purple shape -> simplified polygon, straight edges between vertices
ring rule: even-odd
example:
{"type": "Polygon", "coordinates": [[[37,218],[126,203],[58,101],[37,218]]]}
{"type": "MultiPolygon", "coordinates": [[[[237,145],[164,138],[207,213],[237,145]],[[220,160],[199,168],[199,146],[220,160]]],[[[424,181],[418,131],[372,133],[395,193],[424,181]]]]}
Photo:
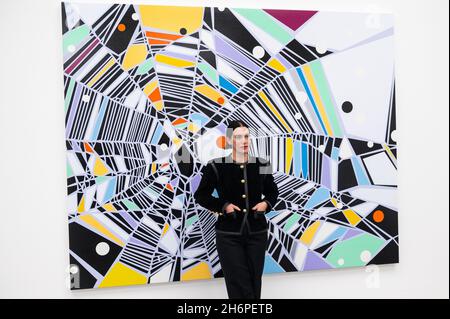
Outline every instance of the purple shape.
{"type": "Polygon", "coordinates": [[[321,183],[322,185],[327,187],[327,188],[331,189],[330,169],[329,159],[327,156],[323,156],[322,161],[322,174],[321,183]]]}
{"type": "Polygon", "coordinates": [[[78,58],[67,67],[66,72],[67,74],[71,74],[72,72],[83,60],[95,47],[98,43],[99,41],[98,39],[94,39],[90,45],[78,56],[78,58]]]}
{"type": "Polygon", "coordinates": [[[195,175],[191,180],[191,185],[190,189],[192,193],[196,193],[195,192],[197,189],[201,180],[201,175],[199,174],[195,175]]]}
{"type": "Polygon", "coordinates": [[[72,129],[73,123],[77,109],[78,109],[82,87],[80,86],[76,86],[75,91],[75,93],[72,101],[69,115],[66,126],[66,137],[67,139],[71,136],[69,136],[72,129]]]}
{"type": "Polygon", "coordinates": [[[256,73],[260,68],[259,66],[254,63],[249,59],[235,49],[220,37],[216,35],[215,37],[216,51],[222,55],[226,56],[235,62],[241,65],[246,67],[252,71],[256,73]]]}
{"type": "Polygon", "coordinates": [[[343,238],[341,239],[344,240],[345,240],[360,234],[364,232],[363,231],[355,229],[349,229],[345,234],[343,238]]]}
{"type": "Polygon", "coordinates": [[[131,243],[140,246],[144,248],[148,248],[150,251],[154,251],[155,247],[156,246],[151,246],[148,244],[140,240],[133,237],[130,237],[128,243],[131,243]]]}
{"type": "Polygon", "coordinates": [[[179,178],[177,178],[173,179],[170,183],[170,184],[172,187],[176,187],[178,184],[178,182],[179,178]]]}
{"type": "Polygon", "coordinates": [[[303,269],[304,270],[328,269],[334,268],[331,266],[322,258],[313,251],[308,251],[303,269]]]}
{"type": "Polygon", "coordinates": [[[268,13],[275,18],[290,28],[295,31],[313,16],[313,15],[319,11],[294,10],[290,10],[270,9],[263,9],[268,13]]]}
{"type": "Polygon", "coordinates": [[[123,211],[119,211],[119,213],[127,222],[134,230],[137,226],[137,223],[127,212],[123,211]]]}
{"type": "Polygon", "coordinates": [[[293,65],[280,54],[279,53],[274,56],[288,69],[293,68],[294,68],[294,65],[293,65]]]}

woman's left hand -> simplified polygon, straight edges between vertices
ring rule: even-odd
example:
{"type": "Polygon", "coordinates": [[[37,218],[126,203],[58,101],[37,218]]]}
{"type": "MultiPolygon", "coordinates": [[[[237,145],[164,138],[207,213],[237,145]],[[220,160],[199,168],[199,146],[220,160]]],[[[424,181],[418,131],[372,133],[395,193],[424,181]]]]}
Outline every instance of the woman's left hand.
{"type": "Polygon", "coordinates": [[[268,207],[268,205],[265,201],[261,201],[263,202],[260,202],[254,206],[253,205],[252,210],[261,211],[266,211],[268,207]]]}

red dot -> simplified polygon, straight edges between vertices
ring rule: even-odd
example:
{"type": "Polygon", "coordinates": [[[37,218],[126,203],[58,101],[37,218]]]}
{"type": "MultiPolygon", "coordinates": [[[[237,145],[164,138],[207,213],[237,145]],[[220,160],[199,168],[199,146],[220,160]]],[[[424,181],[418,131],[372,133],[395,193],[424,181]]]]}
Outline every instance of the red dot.
{"type": "Polygon", "coordinates": [[[219,104],[223,104],[224,102],[224,98],[223,97],[219,97],[217,101],[219,104]]]}
{"type": "Polygon", "coordinates": [[[125,31],[126,27],[124,23],[123,25],[122,23],[118,25],[117,29],[121,32],[125,31]]]}

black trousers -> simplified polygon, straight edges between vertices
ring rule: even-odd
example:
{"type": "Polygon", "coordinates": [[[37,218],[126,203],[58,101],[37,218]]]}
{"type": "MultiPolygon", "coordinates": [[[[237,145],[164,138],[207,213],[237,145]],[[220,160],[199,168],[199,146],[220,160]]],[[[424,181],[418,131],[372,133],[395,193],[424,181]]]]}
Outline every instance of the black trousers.
{"type": "Polygon", "coordinates": [[[268,243],[268,231],[253,234],[249,234],[247,225],[244,225],[243,235],[216,232],[216,246],[225,281],[229,299],[260,299],[261,293],[261,282],[264,265],[265,255],[268,243]]]}

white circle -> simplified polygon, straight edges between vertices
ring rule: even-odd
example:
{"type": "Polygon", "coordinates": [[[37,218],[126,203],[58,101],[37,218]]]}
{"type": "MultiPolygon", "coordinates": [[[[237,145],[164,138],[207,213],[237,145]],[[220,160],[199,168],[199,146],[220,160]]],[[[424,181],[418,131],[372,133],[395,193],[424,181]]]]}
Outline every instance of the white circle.
{"type": "Polygon", "coordinates": [[[367,250],[365,250],[361,252],[360,257],[361,261],[365,262],[366,263],[370,261],[372,256],[371,252],[367,250]]]}
{"type": "Polygon", "coordinates": [[[320,152],[324,152],[325,150],[325,145],[323,144],[319,146],[318,149],[320,152]]]}
{"type": "Polygon", "coordinates": [[[372,141],[368,141],[367,144],[368,147],[371,148],[375,145],[374,144],[372,141]]]}
{"type": "Polygon", "coordinates": [[[90,96],[86,94],[84,96],[83,94],[82,101],[85,102],[89,102],[90,100],[90,96]]]}
{"type": "Polygon", "coordinates": [[[396,142],[397,142],[397,131],[395,130],[394,129],[391,133],[391,139],[396,142]]]}
{"type": "Polygon", "coordinates": [[[108,254],[110,249],[109,245],[105,242],[101,242],[97,244],[95,249],[97,254],[101,256],[104,256],[108,254]]]}
{"type": "Polygon", "coordinates": [[[297,100],[300,104],[302,107],[307,102],[308,98],[307,94],[303,91],[300,91],[295,93],[295,96],[297,100]]]}
{"type": "Polygon", "coordinates": [[[265,49],[260,46],[255,46],[252,51],[253,56],[256,58],[262,58],[265,54],[265,49]]]}
{"type": "Polygon", "coordinates": [[[218,10],[222,12],[225,10],[225,7],[218,7],[218,10]]]}
{"type": "Polygon", "coordinates": [[[160,145],[160,149],[163,151],[167,150],[167,148],[168,148],[166,143],[164,143],[160,145]]]}
{"type": "Polygon", "coordinates": [[[72,45],[68,45],[67,48],[67,50],[72,53],[73,52],[74,52],[76,48],[75,47],[75,46],[71,44],[72,45]]]}
{"type": "Polygon", "coordinates": [[[135,21],[136,21],[140,18],[139,17],[137,13],[133,13],[132,15],[132,19],[135,21]]]}
{"type": "Polygon", "coordinates": [[[326,53],[327,49],[326,47],[320,44],[319,44],[315,46],[316,51],[320,54],[322,54],[326,53]]]}
{"type": "Polygon", "coordinates": [[[340,209],[342,209],[343,205],[341,202],[338,202],[337,204],[337,208],[340,209]]]}
{"type": "Polygon", "coordinates": [[[78,273],[79,269],[77,265],[72,265],[69,270],[71,274],[75,274],[78,273]]]}
{"type": "Polygon", "coordinates": [[[294,115],[295,119],[297,119],[298,120],[302,118],[302,116],[300,112],[298,112],[294,115]]]}
{"type": "Polygon", "coordinates": [[[338,259],[337,263],[338,261],[338,265],[342,266],[344,264],[344,260],[345,259],[342,258],[338,259]]]}

